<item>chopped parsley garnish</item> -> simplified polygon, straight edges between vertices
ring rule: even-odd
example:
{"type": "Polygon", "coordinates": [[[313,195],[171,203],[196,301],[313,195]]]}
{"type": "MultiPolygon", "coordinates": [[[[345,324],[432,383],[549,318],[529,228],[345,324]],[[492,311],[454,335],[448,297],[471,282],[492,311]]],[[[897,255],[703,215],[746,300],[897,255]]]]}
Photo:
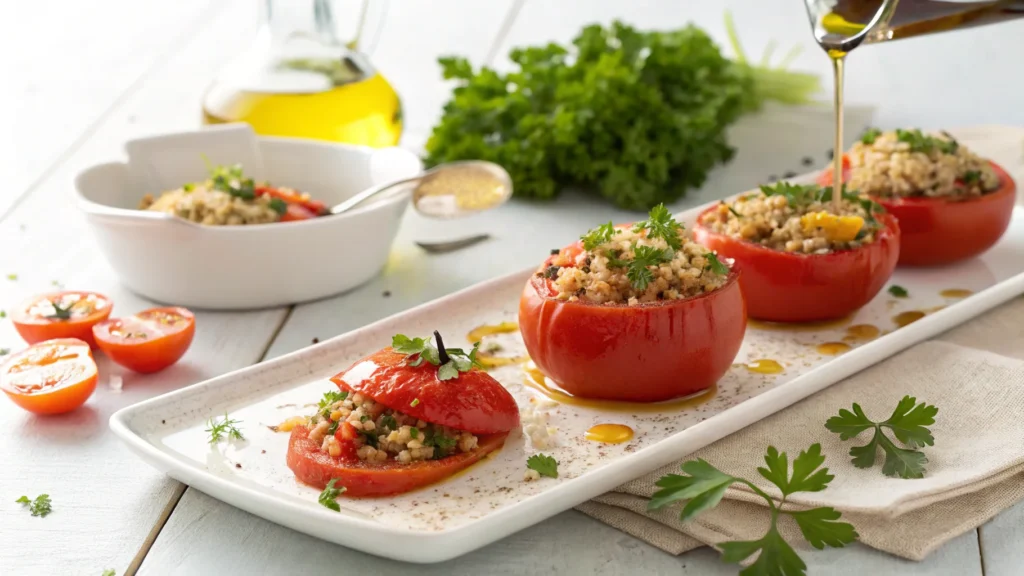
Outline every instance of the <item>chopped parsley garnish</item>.
{"type": "Polygon", "coordinates": [[[410,430],[410,437],[413,439],[417,439],[419,435],[419,429],[415,427],[411,427],[410,430]]]}
{"type": "Polygon", "coordinates": [[[208,426],[205,431],[210,434],[209,444],[214,444],[222,440],[226,433],[229,439],[240,440],[245,438],[237,426],[241,421],[230,419],[226,412],[223,419],[219,421],[213,418],[208,419],[208,426]]]}
{"type": "Polygon", "coordinates": [[[389,430],[393,431],[398,429],[397,420],[391,415],[386,415],[381,418],[381,426],[385,427],[389,430]]]}
{"type": "Polygon", "coordinates": [[[348,395],[348,391],[327,391],[318,404],[318,412],[325,416],[329,416],[333,405],[338,402],[344,401],[348,395]]]}
{"type": "Polygon", "coordinates": [[[335,488],[335,485],[338,479],[331,479],[327,484],[323,491],[318,495],[318,503],[323,506],[340,513],[340,506],[335,499],[347,490],[344,486],[335,488]]]}
{"type": "Polygon", "coordinates": [[[585,250],[589,251],[593,251],[599,246],[610,241],[617,231],[610,220],[608,223],[600,225],[581,236],[585,250]]]}
{"type": "Polygon", "coordinates": [[[888,288],[888,292],[893,296],[899,298],[904,298],[908,297],[909,293],[904,287],[897,285],[892,285],[888,288]]]}
{"type": "Polygon", "coordinates": [[[659,204],[650,210],[648,219],[634,224],[633,229],[634,232],[640,232],[646,230],[648,239],[660,238],[665,241],[671,249],[676,250],[680,249],[682,245],[682,239],[680,236],[680,230],[684,227],[674,219],[669,211],[663,204],[659,204]]]}
{"type": "Polygon", "coordinates": [[[211,166],[207,159],[207,164],[211,179],[213,189],[225,192],[232,196],[248,200],[255,199],[255,184],[252,178],[245,178],[241,165],[237,164],[230,166],[211,166]]]}
{"type": "Polygon", "coordinates": [[[981,182],[981,171],[967,171],[961,178],[961,181],[965,184],[975,184],[981,182]]]}
{"type": "Polygon", "coordinates": [[[50,497],[46,494],[41,494],[33,500],[24,495],[17,499],[16,502],[27,506],[32,516],[37,517],[46,517],[52,510],[50,497]]]}
{"type": "Polygon", "coordinates": [[[271,198],[268,204],[269,208],[276,212],[276,213],[280,215],[284,215],[287,211],[287,204],[282,199],[278,198],[271,198]]]}
{"type": "Polygon", "coordinates": [[[950,154],[955,154],[958,148],[958,143],[954,140],[948,140],[923,134],[920,129],[903,130],[905,129],[896,129],[897,141],[909,144],[911,152],[916,152],[929,153],[936,150],[943,153],[950,154]]]}
{"type": "Polygon", "coordinates": [[[74,304],[69,304],[64,307],[60,306],[59,302],[51,301],[54,311],[53,313],[46,316],[46,318],[50,319],[67,320],[71,319],[71,309],[74,304]]]}
{"type": "Polygon", "coordinates": [[[18,279],[18,275],[13,273],[7,275],[7,279],[10,281],[15,281],[18,279]]]}
{"type": "Polygon", "coordinates": [[[411,407],[413,407],[417,406],[420,402],[418,398],[414,398],[412,402],[410,404],[411,407]]]}
{"type": "Polygon", "coordinates": [[[454,449],[458,442],[457,438],[444,435],[436,432],[433,429],[429,428],[425,431],[423,445],[435,447],[433,458],[438,459],[445,457],[454,449]]]}
{"type": "Polygon", "coordinates": [[[722,203],[728,210],[731,213],[737,218],[743,218],[742,214],[735,210],[732,206],[728,204],[723,201],[722,203]]]}
{"type": "Polygon", "coordinates": [[[915,397],[905,396],[898,404],[890,417],[886,421],[876,422],[869,419],[857,403],[852,404],[852,411],[841,409],[838,415],[831,418],[824,424],[827,429],[840,435],[840,440],[848,440],[867,430],[873,429],[873,435],[868,444],[851,448],[849,452],[855,467],[869,468],[874,465],[879,447],[886,456],[881,470],[885,476],[909,479],[923,478],[925,471],[924,466],[928,461],[925,455],[915,448],[934,445],[934,438],[927,426],[934,424],[938,408],[923,402],[918,404],[915,397]],[[882,428],[888,428],[892,433],[906,448],[898,446],[883,432],[882,428]]]}
{"type": "Polygon", "coordinates": [[[539,453],[528,458],[527,463],[527,468],[536,471],[542,476],[553,478],[558,478],[558,471],[557,469],[558,463],[553,457],[539,453]]]}
{"type": "Polygon", "coordinates": [[[0,310],[0,319],[8,317],[6,311],[2,310],[0,310]]]}
{"type": "Polygon", "coordinates": [[[438,379],[443,381],[457,378],[460,372],[467,372],[475,368],[484,368],[477,358],[479,343],[475,343],[473,347],[468,353],[461,348],[445,348],[441,337],[438,331],[434,331],[434,337],[437,343],[437,348],[427,338],[413,338],[400,334],[394,336],[392,342],[392,348],[397,352],[411,357],[406,364],[412,367],[420,366],[424,361],[438,367],[438,379]]]}
{"type": "Polygon", "coordinates": [[[704,255],[708,262],[708,264],[704,267],[715,273],[721,275],[729,275],[730,269],[718,259],[715,253],[710,252],[704,255]]]}
{"type": "Polygon", "coordinates": [[[102,572],[101,576],[116,576],[116,571],[113,569],[106,569],[102,572]]]}
{"type": "Polygon", "coordinates": [[[874,143],[878,136],[882,135],[882,131],[876,128],[868,128],[861,136],[860,140],[863,144],[870,145],[874,143]]]}
{"type": "Polygon", "coordinates": [[[183,188],[184,192],[188,193],[192,192],[195,188],[195,184],[193,183],[187,183],[182,186],[184,187],[183,188]]]}
{"type": "Polygon", "coordinates": [[[781,196],[785,197],[789,206],[794,207],[810,204],[817,200],[822,188],[816,185],[800,185],[782,181],[772,185],[761,185],[760,189],[766,197],[781,196]]]}
{"type": "Polygon", "coordinates": [[[327,430],[327,435],[334,435],[341,422],[340,420],[336,421],[332,420],[327,430]]]}
{"type": "Polygon", "coordinates": [[[672,260],[674,253],[671,249],[660,249],[652,246],[637,245],[633,246],[634,258],[627,263],[627,277],[634,289],[644,291],[653,279],[653,273],[649,268],[672,260]]]}

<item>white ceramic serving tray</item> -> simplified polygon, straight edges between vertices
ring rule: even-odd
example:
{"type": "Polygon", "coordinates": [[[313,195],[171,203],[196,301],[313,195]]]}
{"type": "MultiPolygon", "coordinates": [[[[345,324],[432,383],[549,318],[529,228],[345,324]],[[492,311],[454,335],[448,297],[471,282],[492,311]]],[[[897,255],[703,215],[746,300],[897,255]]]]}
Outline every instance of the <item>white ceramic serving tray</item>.
{"type": "MultiPolygon", "coordinates": [[[[288,435],[267,428],[294,415],[307,413],[324,392],[336,388],[326,379],[350,365],[353,361],[386,345],[395,333],[426,335],[438,328],[451,346],[465,345],[464,335],[476,326],[515,320],[521,289],[532,269],[489,281],[303,350],[125,408],[111,417],[111,428],[141,457],[176,479],[246,511],[313,536],[381,556],[419,563],[437,562],[459,556],[543,520],[724,437],[900,351],[1024,293],[1024,208],[1017,207],[1004,239],[980,258],[942,269],[898,270],[891,281],[908,289],[911,297],[897,300],[884,291],[846,323],[799,331],[750,327],[735,364],[708,400],[685,410],[636,413],[605,411],[553,403],[527,385],[522,364],[504,367],[491,372],[515,396],[525,416],[546,412],[557,446],[538,449],[525,434],[513,435],[496,455],[443,483],[398,497],[379,499],[340,499],[341,514],[317,504],[318,490],[297,483],[284,461],[288,435]],[[817,353],[817,344],[843,340],[850,325],[872,324],[882,330],[881,338],[851,342],[850,350],[834,357],[817,353]],[[240,421],[246,441],[209,445],[206,420],[227,413],[240,421]],[[598,423],[622,423],[636,430],[635,438],[624,444],[600,444],[583,439],[585,430],[598,423]],[[559,463],[559,478],[523,482],[526,458],[539,451],[552,455],[559,463]],[[786,367],[779,375],[751,373],[743,363],[760,358],[776,359],[786,367]],[[892,317],[911,309],[928,312],[923,318],[898,330],[892,317]],[[953,288],[974,291],[968,298],[944,298],[939,292],[953,288]]],[[[506,354],[514,354],[523,347],[516,333],[500,337],[506,354]]],[[[679,219],[690,224],[703,206],[682,214],[679,219]]]]}

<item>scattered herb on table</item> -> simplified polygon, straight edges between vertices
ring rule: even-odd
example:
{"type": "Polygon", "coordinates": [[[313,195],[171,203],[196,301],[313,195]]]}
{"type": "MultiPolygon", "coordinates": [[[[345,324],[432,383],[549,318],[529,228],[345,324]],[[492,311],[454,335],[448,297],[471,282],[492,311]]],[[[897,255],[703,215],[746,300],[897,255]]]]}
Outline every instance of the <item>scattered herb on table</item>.
{"type": "Polygon", "coordinates": [[[893,296],[899,298],[905,298],[909,296],[909,292],[903,287],[898,285],[892,285],[888,288],[888,292],[893,296]]]}
{"type": "Polygon", "coordinates": [[[0,348],[0,356],[4,356],[9,354],[10,352],[10,348],[0,348]]]}
{"type": "Polygon", "coordinates": [[[7,316],[7,314],[5,310],[0,310],[0,319],[8,317],[7,316]]]}
{"type": "Polygon", "coordinates": [[[101,576],[116,576],[116,571],[113,569],[106,569],[102,572],[101,576]]]}
{"type": "Polygon", "coordinates": [[[12,273],[7,275],[7,279],[10,281],[15,281],[18,279],[18,275],[12,273]]]}
{"type": "Polygon", "coordinates": [[[52,510],[52,503],[48,494],[41,494],[31,501],[27,496],[23,495],[15,501],[27,506],[32,516],[37,517],[46,517],[52,510]]]}
{"type": "Polygon", "coordinates": [[[886,455],[881,471],[887,476],[907,479],[922,478],[925,472],[924,466],[928,461],[924,453],[915,448],[934,445],[934,438],[927,426],[934,424],[938,408],[923,402],[918,404],[915,397],[905,396],[887,420],[876,422],[869,419],[857,403],[852,404],[852,411],[841,409],[838,415],[831,418],[824,424],[827,429],[840,435],[841,440],[848,440],[867,430],[873,429],[873,435],[868,444],[851,448],[849,453],[855,466],[859,468],[869,468],[874,465],[878,448],[886,455]],[[883,428],[888,428],[900,443],[908,448],[900,447],[883,432],[883,428]]]}
{"type": "Polygon", "coordinates": [[[229,439],[240,440],[244,439],[243,433],[236,426],[242,422],[228,417],[226,412],[222,420],[211,418],[207,421],[208,426],[205,431],[210,434],[209,443],[214,444],[222,440],[225,434],[229,439]]]}
{"type": "Polygon", "coordinates": [[[527,460],[527,468],[535,471],[542,476],[553,478],[558,478],[557,462],[553,457],[540,453],[531,456],[527,460]]]}
{"type": "MultiPolygon", "coordinates": [[[[473,348],[468,352],[460,348],[445,348],[441,337],[438,331],[434,331],[434,337],[438,346],[431,344],[429,338],[411,338],[402,334],[395,335],[392,340],[392,349],[399,353],[409,356],[408,365],[413,367],[420,366],[424,361],[438,367],[438,379],[443,381],[457,378],[460,373],[483,367],[477,358],[479,343],[474,344],[473,348]]],[[[419,400],[414,400],[414,407],[419,400]]]]}
{"type": "Polygon", "coordinates": [[[722,499],[728,487],[735,483],[744,484],[768,502],[771,523],[766,534],[758,540],[726,542],[719,545],[723,552],[722,560],[729,563],[738,563],[759,552],[755,562],[740,572],[741,576],[767,576],[774,575],[803,576],[807,566],[778,530],[778,518],[784,514],[795,520],[807,542],[820,551],[826,546],[842,547],[858,538],[854,527],[848,523],[839,521],[841,513],[828,506],[804,510],[783,510],[788,495],[798,492],[818,492],[824,490],[834,477],[822,465],[825,459],[821,454],[820,445],[814,444],[794,459],[790,476],[787,454],[769,446],[765,458],[766,467],[758,468],[759,475],[778,487],[783,497],[778,503],[760,488],[746,479],[726,474],[702,459],[687,461],[680,466],[685,475],[671,474],[662,477],[655,483],[661,489],[654,494],[649,504],[649,509],[657,509],[678,501],[686,501],[679,518],[684,521],[690,520],[700,513],[716,506],[722,499]]]}
{"type": "Polygon", "coordinates": [[[340,506],[335,499],[347,490],[344,486],[335,488],[335,485],[338,479],[331,479],[327,484],[323,491],[319,494],[318,503],[325,507],[340,513],[340,506]]]}
{"type": "Polygon", "coordinates": [[[785,71],[789,59],[776,66],[748,63],[735,37],[735,29],[727,15],[726,25],[737,60],[729,60],[706,32],[692,25],[673,31],[642,31],[617,21],[608,26],[592,25],[583,28],[568,46],[553,44],[513,49],[509,56],[514,69],[506,73],[486,67],[475,69],[466,58],[448,57],[439,59],[444,78],[457,84],[426,146],[428,165],[467,159],[491,160],[507,168],[516,184],[514,194],[522,198],[551,199],[567,186],[577,185],[626,209],[643,210],[681,198],[688,190],[703,185],[711,168],[730,159],[734,152],[727,141],[726,129],[744,114],[757,110],[766,100],[805,104],[821,87],[819,76],[785,71]]]}

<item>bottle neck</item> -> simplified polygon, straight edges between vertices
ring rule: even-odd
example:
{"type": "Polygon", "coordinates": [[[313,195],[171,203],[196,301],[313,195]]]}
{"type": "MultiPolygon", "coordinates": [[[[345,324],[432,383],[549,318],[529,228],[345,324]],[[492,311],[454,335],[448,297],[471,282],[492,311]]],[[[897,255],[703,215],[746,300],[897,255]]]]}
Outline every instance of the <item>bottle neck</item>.
{"type": "Polygon", "coordinates": [[[332,13],[331,0],[266,0],[264,6],[264,26],[274,38],[283,39],[295,36],[305,36],[313,38],[324,44],[340,44],[336,31],[334,18],[332,13]]]}

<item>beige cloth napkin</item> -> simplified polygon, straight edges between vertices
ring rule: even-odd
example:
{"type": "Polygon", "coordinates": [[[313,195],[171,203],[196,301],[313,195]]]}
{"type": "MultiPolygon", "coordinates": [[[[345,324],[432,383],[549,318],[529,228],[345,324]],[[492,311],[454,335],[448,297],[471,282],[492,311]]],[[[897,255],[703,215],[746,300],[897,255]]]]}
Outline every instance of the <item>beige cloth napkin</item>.
{"type": "MultiPolygon", "coordinates": [[[[725,472],[747,478],[776,497],[779,491],[756,473],[768,444],[790,453],[790,459],[814,442],[820,442],[827,466],[836,477],[825,492],[796,494],[789,500],[799,506],[832,506],[843,513],[843,519],[854,525],[864,545],[917,561],[950,539],[980,525],[1024,496],[1024,298],[1018,298],[929,342],[914,347],[735,434],[578,507],[580,511],[673,554],[729,540],[760,538],[767,528],[768,516],[763,500],[744,489],[730,488],[721,504],[685,524],[680,521],[678,506],[648,513],[647,501],[656,489],[654,482],[665,474],[679,471],[680,462],[701,457],[725,472]],[[849,461],[849,448],[867,442],[868,432],[846,443],[824,428],[825,420],[857,401],[872,419],[885,419],[904,394],[940,407],[934,427],[935,446],[923,448],[929,460],[926,477],[915,480],[885,478],[880,471],[881,453],[874,469],[857,469],[849,461]]],[[[790,542],[803,542],[797,527],[787,517],[779,526],[790,542]]]]}

